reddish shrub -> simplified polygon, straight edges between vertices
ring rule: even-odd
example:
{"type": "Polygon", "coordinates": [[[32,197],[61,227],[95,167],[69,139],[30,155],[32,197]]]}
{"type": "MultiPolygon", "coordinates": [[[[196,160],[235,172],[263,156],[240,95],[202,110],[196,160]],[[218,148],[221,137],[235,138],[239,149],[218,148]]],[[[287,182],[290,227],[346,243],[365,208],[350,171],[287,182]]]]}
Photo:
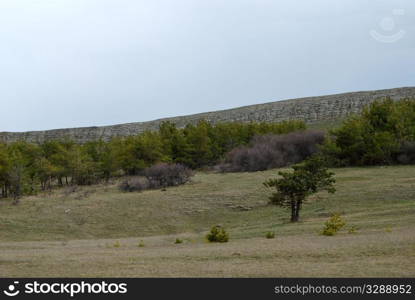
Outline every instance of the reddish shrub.
{"type": "Polygon", "coordinates": [[[415,142],[404,142],[401,146],[397,154],[397,155],[396,159],[398,163],[405,164],[414,164],[415,162],[415,142]]]}
{"type": "Polygon", "coordinates": [[[171,164],[161,163],[145,169],[143,175],[148,179],[150,188],[161,188],[169,186],[176,186],[181,185],[189,181],[190,178],[193,174],[192,170],[183,165],[179,164],[171,164]]]}
{"type": "Polygon", "coordinates": [[[149,181],[144,177],[132,177],[124,180],[120,183],[118,187],[121,191],[128,192],[136,192],[145,190],[149,188],[150,186],[149,181]]]}
{"type": "Polygon", "coordinates": [[[243,146],[234,149],[227,154],[224,162],[217,167],[218,170],[224,172],[234,172],[257,171],[286,166],[300,162],[310,156],[318,150],[318,145],[324,143],[325,135],[323,131],[311,130],[306,131],[296,132],[282,135],[269,135],[255,136],[249,146],[243,146]]]}

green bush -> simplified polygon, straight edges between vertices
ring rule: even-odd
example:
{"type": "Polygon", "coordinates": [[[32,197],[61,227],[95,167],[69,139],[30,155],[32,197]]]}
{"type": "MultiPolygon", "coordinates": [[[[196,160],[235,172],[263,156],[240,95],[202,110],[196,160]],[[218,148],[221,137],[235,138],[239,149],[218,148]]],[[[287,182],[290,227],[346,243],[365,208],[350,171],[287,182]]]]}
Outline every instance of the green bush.
{"type": "Polygon", "coordinates": [[[145,247],[145,245],[143,241],[141,240],[138,245],[138,247],[141,247],[139,248],[144,247],[145,247]]]}
{"type": "Polygon", "coordinates": [[[348,231],[349,234],[353,234],[357,233],[358,229],[356,226],[351,226],[348,231]]]}
{"type": "Polygon", "coordinates": [[[183,243],[183,240],[179,238],[176,238],[175,243],[175,244],[179,244],[183,243]]]}
{"type": "Polygon", "coordinates": [[[210,232],[208,233],[206,237],[209,242],[220,242],[218,243],[228,242],[229,238],[229,236],[228,234],[222,226],[218,225],[212,227],[210,232]]]}
{"type": "Polygon", "coordinates": [[[271,239],[275,238],[275,233],[273,232],[267,232],[265,236],[267,239],[271,239]]]}
{"type": "Polygon", "coordinates": [[[340,229],[346,225],[346,223],[343,219],[339,214],[333,214],[331,218],[325,222],[325,227],[322,232],[322,234],[328,236],[332,236],[336,234],[340,229]]]}

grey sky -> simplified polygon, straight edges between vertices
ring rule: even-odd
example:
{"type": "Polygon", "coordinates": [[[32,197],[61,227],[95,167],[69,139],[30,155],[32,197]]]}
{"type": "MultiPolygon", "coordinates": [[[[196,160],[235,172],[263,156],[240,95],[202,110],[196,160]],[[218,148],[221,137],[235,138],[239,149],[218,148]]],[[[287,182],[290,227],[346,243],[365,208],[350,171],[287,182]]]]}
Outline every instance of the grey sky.
{"type": "Polygon", "coordinates": [[[149,120],[164,117],[216,110],[283,99],[360,90],[380,89],[415,85],[415,0],[376,1],[364,0],[174,0],[0,0],[0,131],[19,131],[102,125],[149,120]],[[392,37],[404,29],[404,36],[393,43],[384,43],[373,38],[369,32],[373,29],[383,36],[392,37]]]}

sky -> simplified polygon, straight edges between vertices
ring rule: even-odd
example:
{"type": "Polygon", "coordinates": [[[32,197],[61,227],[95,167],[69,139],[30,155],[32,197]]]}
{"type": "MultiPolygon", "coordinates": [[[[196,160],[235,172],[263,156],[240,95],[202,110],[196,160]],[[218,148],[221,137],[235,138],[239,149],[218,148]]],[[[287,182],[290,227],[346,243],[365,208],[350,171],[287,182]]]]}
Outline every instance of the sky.
{"type": "Polygon", "coordinates": [[[22,131],[105,125],[152,120],[159,118],[196,113],[293,98],[356,91],[415,86],[415,0],[405,0],[174,0],[0,0],[0,131],[22,131]]]}

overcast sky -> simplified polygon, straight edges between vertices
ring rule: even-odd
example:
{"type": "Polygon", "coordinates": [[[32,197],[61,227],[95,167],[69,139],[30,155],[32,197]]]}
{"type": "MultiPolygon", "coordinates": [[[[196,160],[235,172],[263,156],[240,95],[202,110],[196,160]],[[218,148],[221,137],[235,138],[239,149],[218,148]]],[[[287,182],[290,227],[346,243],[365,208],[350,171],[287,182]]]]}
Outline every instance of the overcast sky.
{"type": "Polygon", "coordinates": [[[415,1],[411,0],[293,0],[29,0],[0,0],[0,131],[20,131],[72,127],[107,125],[130,122],[223,109],[290,98],[363,90],[380,89],[415,85],[415,1]]]}

